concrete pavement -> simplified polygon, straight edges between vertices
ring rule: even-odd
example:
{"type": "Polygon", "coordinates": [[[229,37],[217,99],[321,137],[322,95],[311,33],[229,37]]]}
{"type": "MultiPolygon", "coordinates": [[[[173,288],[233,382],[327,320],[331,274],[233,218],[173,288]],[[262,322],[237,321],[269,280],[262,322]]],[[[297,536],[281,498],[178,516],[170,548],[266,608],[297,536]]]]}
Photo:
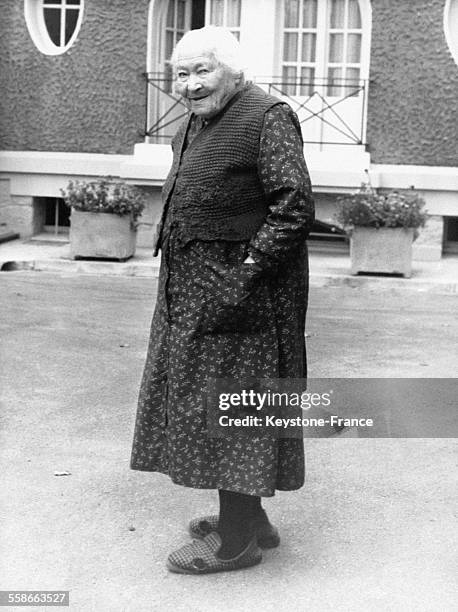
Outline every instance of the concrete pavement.
{"type": "MultiPolygon", "coordinates": [[[[306,441],[307,483],[299,492],[278,494],[264,505],[281,532],[282,546],[266,553],[263,564],[245,571],[201,577],[173,575],[163,565],[169,550],[186,542],[185,526],[189,518],[216,509],[216,493],[176,487],[165,476],[130,471],[128,466],[137,395],[155,297],[156,279],[26,271],[1,274],[1,416],[0,589],[70,589],[70,610],[77,612],[236,612],[274,610],[322,612],[430,612],[455,610],[457,581],[456,440],[440,439],[419,440],[325,439],[306,441]],[[68,476],[54,476],[55,471],[69,471],[68,476]]],[[[458,326],[455,296],[371,286],[315,287],[311,292],[307,329],[310,373],[314,376],[456,376],[456,341],[458,326]]]]}
{"type": "MultiPolygon", "coordinates": [[[[52,235],[45,241],[46,235],[42,240],[15,240],[0,245],[0,270],[27,270],[104,275],[150,277],[157,277],[159,269],[159,258],[152,257],[152,249],[138,247],[134,257],[125,262],[94,260],[74,260],[70,258],[69,243],[54,239],[52,235]]],[[[320,245],[312,243],[310,249],[310,262],[311,282],[312,286],[344,286],[390,288],[399,289],[406,288],[421,291],[431,291],[437,293],[458,293],[458,256],[444,256],[440,262],[422,262],[414,261],[412,278],[407,279],[403,278],[361,275],[351,276],[349,254],[320,249],[320,245]]]]}

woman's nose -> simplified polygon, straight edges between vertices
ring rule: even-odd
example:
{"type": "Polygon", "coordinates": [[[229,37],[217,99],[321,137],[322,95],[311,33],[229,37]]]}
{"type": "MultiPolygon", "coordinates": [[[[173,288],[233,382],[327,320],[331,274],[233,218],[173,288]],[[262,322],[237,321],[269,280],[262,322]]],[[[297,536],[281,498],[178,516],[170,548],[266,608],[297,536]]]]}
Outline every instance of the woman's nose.
{"type": "Polygon", "coordinates": [[[200,79],[197,75],[190,74],[188,78],[187,87],[189,92],[196,92],[203,87],[200,79]]]}

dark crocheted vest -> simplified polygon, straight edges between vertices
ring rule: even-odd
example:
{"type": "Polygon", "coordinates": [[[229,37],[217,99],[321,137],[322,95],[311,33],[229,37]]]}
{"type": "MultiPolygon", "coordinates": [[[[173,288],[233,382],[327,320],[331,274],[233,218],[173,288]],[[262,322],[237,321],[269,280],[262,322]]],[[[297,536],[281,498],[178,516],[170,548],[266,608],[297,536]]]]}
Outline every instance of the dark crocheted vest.
{"type": "MultiPolygon", "coordinates": [[[[186,135],[191,118],[187,119],[180,127],[172,142],[174,154],[173,164],[163,188],[164,214],[168,205],[172,205],[173,222],[181,239],[185,242],[193,239],[212,240],[230,240],[234,241],[249,240],[256,232],[265,219],[268,205],[257,172],[257,164],[260,138],[265,112],[274,105],[281,103],[279,99],[271,96],[258,87],[250,84],[245,87],[232,98],[220,114],[214,117],[194,138],[188,147],[183,151],[186,135]]],[[[164,219],[161,220],[156,251],[160,244],[160,235],[164,219]]]]}

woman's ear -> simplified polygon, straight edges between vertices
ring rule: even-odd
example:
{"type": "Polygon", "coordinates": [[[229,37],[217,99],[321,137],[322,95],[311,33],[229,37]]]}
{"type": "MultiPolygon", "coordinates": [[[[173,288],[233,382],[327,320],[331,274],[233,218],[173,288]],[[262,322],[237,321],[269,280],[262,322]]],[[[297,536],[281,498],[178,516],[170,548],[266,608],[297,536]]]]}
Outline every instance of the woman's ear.
{"type": "Polygon", "coordinates": [[[236,73],[236,77],[235,79],[236,85],[240,85],[244,84],[245,80],[244,74],[241,70],[239,73],[236,73]]]}

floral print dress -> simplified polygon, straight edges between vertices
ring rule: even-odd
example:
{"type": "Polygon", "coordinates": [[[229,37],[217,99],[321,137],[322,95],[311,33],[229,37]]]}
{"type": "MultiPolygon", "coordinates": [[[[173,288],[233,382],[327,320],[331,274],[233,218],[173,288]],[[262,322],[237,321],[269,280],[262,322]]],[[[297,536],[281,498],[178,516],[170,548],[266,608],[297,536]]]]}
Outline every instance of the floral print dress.
{"type": "MultiPolygon", "coordinates": [[[[260,142],[259,177],[270,204],[270,212],[266,222],[249,242],[193,240],[184,245],[180,240],[174,215],[175,199],[170,198],[162,235],[162,252],[157,298],[139,396],[131,460],[131,469],[160,472],[169,475],[174,483],[196,488],[221,488],[252,495],[272,496],[276,490],[293,490],[302,486],[304,481],[303,439],[275,439],[265,436],[214,438],[208,436],[206,392],[208,378],[301,378],[306,376],[306,365],[304,332],[308,287],[308,266],[305,236],[313,220],[313,201],[300,138],[290,106],[280,103],[266,112],[260,142]],[[251,299],[239,300],[249,286],[251,299]],[[257,264],[243,264],[249,254],[257,264]]],[[[189,127],[186,147],[192,146],[193,135],[206,126],[195,117],[189,127]]]]}

